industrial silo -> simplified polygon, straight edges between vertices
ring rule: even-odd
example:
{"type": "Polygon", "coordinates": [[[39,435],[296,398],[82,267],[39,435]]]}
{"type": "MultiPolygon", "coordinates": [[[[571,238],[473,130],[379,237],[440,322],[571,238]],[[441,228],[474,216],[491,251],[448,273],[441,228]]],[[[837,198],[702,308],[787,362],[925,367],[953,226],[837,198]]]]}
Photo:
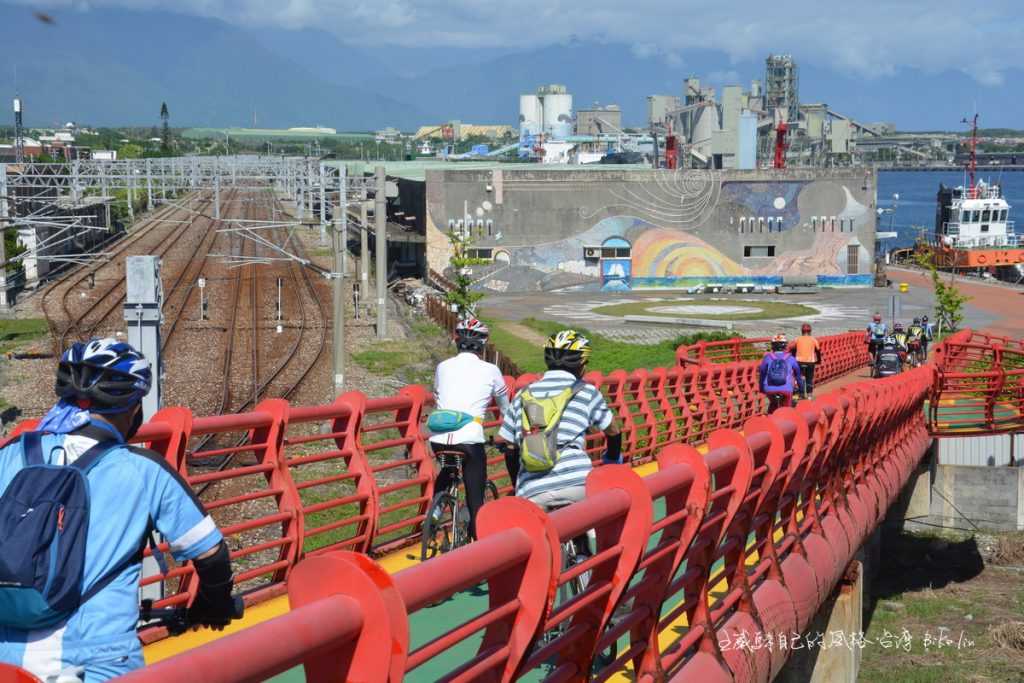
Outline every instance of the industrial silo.
{"type": "Polygon", "coordinates": [[[528,135],[533,136],[542,132],[543,126],[543,106],[540,97],[532,94],[520,95],[520,113],[519,120],[520,136],[528,135]]]}
{"type": "Polygon", "coordinates": [[[703,157],[709,156],[711,152],[713,134],[721,129],[716,106],[712,104],[698,109],[694,113],[695,119],[689,142],[693,146],[693,150],[703,157]]]}
{"type": "Polygon", "coordinates": [[[572,118],[572,95],[565,93],[550,93],[543,95],[543,124],[544,132],[548,137],[558,140],[564,140],[572,134],[573,123],[572,118]]]}

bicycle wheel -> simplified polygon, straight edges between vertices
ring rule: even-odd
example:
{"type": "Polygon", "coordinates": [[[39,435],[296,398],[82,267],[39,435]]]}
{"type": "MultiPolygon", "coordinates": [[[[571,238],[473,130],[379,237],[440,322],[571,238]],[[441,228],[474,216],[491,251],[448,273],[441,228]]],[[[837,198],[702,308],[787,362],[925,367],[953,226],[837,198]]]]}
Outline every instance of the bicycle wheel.
{"type": "Polygon", "coordinates": [[[454,520],[451,549],[455,549],[467,544],[470,540],[469,529],[469,510],[464,501],[453,497],[454,502],[454,520]]]}
{"type": "Polygon", "coordinates": [[[424,521],[421,542],[421,560],[425,561],[441,553],[447,552],[452,548],[453,536],[453,524],[455,509],[455,501],[453,497],[443,492],[435,495],[429,507],[424,521]]]}
{"type": "Polygon", "coordinates": [[[485,504],[498,499],[499,497],[498,489],[493,481],[487,480],[485,487],[484,500],[485,504]]]}
{"type": "MultiPolygon", "coordinates": [[[[566,601],[582,593],[586,590],[592,577],[592,571],[587,570],[564,585],[565,592],[564,597],[566,601]]],[[[596,653],[591,664],[591,672],[596,673],[614,662],[618,654],[617,642],[613,642],[604,650],[596,653]]],[[[568,562],[568,568],[589,560],[589,556],[578,552],[575,541],[570,541],[563,546],[568,562]]]]}

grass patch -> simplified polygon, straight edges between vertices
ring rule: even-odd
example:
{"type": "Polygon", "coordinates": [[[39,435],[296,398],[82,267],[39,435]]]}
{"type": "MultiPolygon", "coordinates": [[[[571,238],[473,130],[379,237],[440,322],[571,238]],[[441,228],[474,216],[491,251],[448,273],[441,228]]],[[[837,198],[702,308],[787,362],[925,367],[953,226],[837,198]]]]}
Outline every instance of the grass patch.
{"type": "Polygon", "coordinates": [[[716,301],[678,301],[678,305],[692,306],[700,308],[732,305],[757,308],[757,311],[730,313],[678,313],[660,312],[652,309],[673,305],[671,301],[648,302],[639,302],[616,304],[594,308],[593,313],[616,316],[635,315],[646,315],[668,317],[696,317],[702,319],[736,321],[816,316],[820,312],[811,307],[800,304],[772,301],[736,300],[718,300],[716,301]]]}
{"type": "Polygon", "coordinates": [[[379,342],[370,348],[352,354],[352,360],[375,374],[396,377],[410,384],[430,384],[433,379],[434,365],[448,353],[449,349],[447,338],[441,328],[428,320],[418,320],[412,324],[409,339],[379,342]]]}
{"type": "MultiPolygon", "coordinates": [[[[714,331],[681,335],[677,338],[650,345],[643,345],[612,340],[578,326],[573,328],[591,340],[593,349],[588,369],[607,373],[619,368],[629,371],[640,368],[668,367],[676,365],[675,355],[677,347],[702,341],[715,341],[743,336],[734,332],[714,331]]],[[[487,323],[491,329],[491,340],[503,354],[510,358],[519,368],[528,373],[541,373],[546,369],[543,360],[543,352],[539,345],[525,340],[506,329],[502,321],[488,320],[487,323]]],[[[527,318],[518,323],[546,337],[566,327],[563,323],[527,318]]]]}
{"type": "Polygon", "coordinates": [[[49,330],[46,321],[42,319],[30,318],[32,319],[14,319],[0,320],[0,353],[5,353],[11,351],[21,345],[37,339],[47,334],[49,330]]]}
{"type": "Polygon", "coordinates": [[[900,533],[885,539],[880,575],[867,592],[868,610],[866,625],[868,643],[862,651],[860,680],[888,683],[947,681],[974,683],[1023,680],[1024,662],[1021,651],[1001,641],[1016,638],[1024,586],[1024,577],[1016,572],[1001,571],[983,561],[975,537],[963,535],[919,534],[900,533]]]}

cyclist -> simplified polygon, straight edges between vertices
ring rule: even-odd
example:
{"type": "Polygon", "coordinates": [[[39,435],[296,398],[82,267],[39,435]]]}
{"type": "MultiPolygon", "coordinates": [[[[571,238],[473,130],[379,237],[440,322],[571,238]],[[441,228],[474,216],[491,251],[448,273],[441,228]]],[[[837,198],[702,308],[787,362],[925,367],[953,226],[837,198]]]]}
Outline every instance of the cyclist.
{"type": "Polygon", "coordinates": [[[796,339],[793,346],[794,354],[804,381],[805,390],[801,396],[806,399],[813,396],[814,376],[816,365],[821,362],[821,356],[820,345],[817,339],[811,335],[811,325],[805,322],[801,327],[801,336],[796,339]]]}
{"type": "Polygon", "coordinates": [[[890,335],[883,340],[873,363],[873,377],[879,378],[895,375],[900,373],[902,369],[902,361],[900,349],[894,337],[890,335]]]}
{"type": "Polygon", "coordinates": [[[892,336],[898,346],[905,352],[907,349],[907,344],[909,340],[909,336],[902,322],[896,322],[893,326],[892,336]]]}
{"type": "Polygon", "coordinates": [[[548,369],[540,379],[518,393],[512,401],[496,440],[513,455],[508,459],[516,462],[516,495],[526,498],[549,510],[582,500],[585,494],[585,480],[593,467],[585,448],[585,434],[592,428],[602,431],[606,436],[607,451],[603,457],[605,463],[621,463],[622,436],[619,424],[599,390],[582,379],[591,351],[590,340],[573,330],[563,330],[551,336],[544,346],[544,358],[548,369]],[[524,417],[524,396],[526,401],[564,398],[556,417],[548,427],[555,431],[556,450],[553,467],[543,471],[532,471],[514,456],[521,455],[525,434],[524,423],[531,419],[528,414],[524,417]]]}
{"type": "MultiPolygon", "coordinates": [[[[152,374],[149,362],[129,344],[108,338],[75,343],[60,358],[55,387],[59,401],[43,418],[36,432],[0,448],[0,492],[5,492],[25,465],[26,457],[40,457],[45,464],[69,466],[81,457],[93,463],[86,473],[89,497],[84,556],[81,601],[68,618],[46,628],[20,628],[13,613],[0,614],[0,661],[20,666],[46,681],[62,676],[82,677],[86,683],[96,683],[131,671],[144,665],[136,628],[139,618],[138,590],[141,567],[141,552],[154,527],[169,541],[171,553],[178,563],[192,560],[201,585],[188,613],[189,623],[221,629],[233,618],[231,561],[223,536],[191,489],[159,453],[126,444],[142,424],[141,400],[150,390],[152,374]]],[[[0,557],[0,576],[5,570],[5,561],[15,557],[0,557]]],[[[0,505],[9,506],[9,499],[0,497],[0,505]]],[[[65,515],[59,515],[58,530],[65,515]]]]}
{"type": "Polygon", "coordinates": [[[888,332],[887,327],[884,323],[880,314],[876,312],[873,316],[873,320],[867,327],[867,331],[866,338],[869,345],[869,353],[875,358],[888,332]]]}
{"type": "MultiPolygon", "coordinates": [[[[454,334],[458,354],[438,364],[435,372],[434,393],[437,409],[460,411],[473,419],[458,430],[430,436],[433,451],[457,451],[463,453],[463,474],[466,491],[466,503],[470,518],[468,530],[471,539],[476,539],[475,521],[478,510],[483,505],[487,473],[483,423],[485,414],[493,398],[504,416],[508,410],[508,392],[504,378],[497,366],[481,359],[489,334],[489,329],[484,323],[472,317],[460,321],[456,326],[454,334]]],[[[437,479],[436,490],[444,490],[450,485],[451,471],[443,468],[437,479]]]]}
{"type": "Polygon", "coordinates": [[[772,414],[778,407],[791,407],[794,390],[798,385],[802,395],[805,391],[804,379],[797,361],[787,350],[787,337],[783,334],[778,334],[771,339],[771,349],[763,358],[758,370],[760,390],[769,400],[768,414],[772,414]]]}
{"type": "Polygon", "coordinates": [[[908,351],[915,365],[922,361],[922,357],[921,352],[922,348],[924,332],[921,318],[915,317],[907,330],[908,344],[908,351]]]}
{"type": "Polygon", "coordinates": [[[928,316],[924,315],[921,322],[922,328],[922,354],[923,358],[927,359],[928,353],[928,345],[934,338],[934,328],[930,322],[928,316]]]}

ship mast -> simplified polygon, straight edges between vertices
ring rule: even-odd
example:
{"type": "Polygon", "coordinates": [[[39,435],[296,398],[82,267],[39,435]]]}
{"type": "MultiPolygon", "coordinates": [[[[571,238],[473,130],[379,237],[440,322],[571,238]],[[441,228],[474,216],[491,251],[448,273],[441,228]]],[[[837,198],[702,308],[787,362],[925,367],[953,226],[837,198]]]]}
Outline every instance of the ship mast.
{"type": "MultiPolygon", "coordinates": [[[[975,197],[975,177],[977,164],[976,160],[977,128],[978,114],[975,113],[971,122],[972,128],[969,159],[967,166],[969,181],[969,192],[968,196],[972,198],[975,197]]],[[[961,121],[964,123],[968,123],[966,118],[961,121]]]]}

